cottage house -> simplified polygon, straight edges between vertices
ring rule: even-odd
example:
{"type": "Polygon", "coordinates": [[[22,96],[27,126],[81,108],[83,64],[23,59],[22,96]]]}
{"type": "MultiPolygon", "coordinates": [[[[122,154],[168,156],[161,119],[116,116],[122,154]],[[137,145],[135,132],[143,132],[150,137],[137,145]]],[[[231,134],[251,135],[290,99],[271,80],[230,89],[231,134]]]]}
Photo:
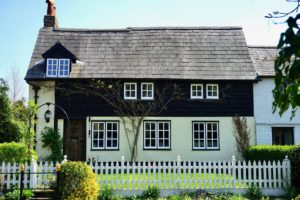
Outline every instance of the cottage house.
{"type": "Polygon", "coordinates": [[[256,144],[264,144],[285,145],[289,145],[296,144],[300,143],[300,115],[298,114],[291,120],[290,118],[291,114],[290,110],[286,112],[280,118],[278,112],[274,113],[272,108],[273,96],[272,91],[275,86],[274,80],[275,74],[274,67],[274,63],[276,55],[276,47],[250,46],[249,51],[256,71],[259,77],[259,81],[254,84],[254,114],[256,122],[256,144]]]}
{"type": "Polygon", "coordinates": [[[64,141],[64,152],[70,160],[85,160],[89,159],[104,160],[120,160],[123,155],[127,161],[131,158],[130,149],[127,142],[134,138],[125,134],[126,128],[120,117],[109,103],[98,96],[76,93],[67,94],[63,92],[78,84],[87,84],[92,80],[118,82],[122,88],[120,92],[123,102],[142,102],[149,103],[159,101],[156,91],[163,88],[168,83],[176,84],[180,89],[181,98],[170,102],[167,107],[158,114],[145,116],[140,127],[140,135],[137,141],[137,151],[136,160],[174,160],[178,154],[184,160],[226,160],[237,154],[235,150],[235,141],[233,135],[232,117],[237,115],[246,117],[251,136],[251,145],[255,142],[255,126],[253,100],[253,84],[256,80],[256,74],[241,27],[160,27],[95,30],[55,28],[55,20],[46,18],[52,16],[45,16],[45,27],[40,29],[25,79],[30,86],[29,98],[37,103],[40,107],[37,114],[36,135],[36,148],[41,158],[48,154],[47,150],[43,149],[41,141],[41,132],[46,126],[58,128],[64,141]],[[47,116],[52,113],[51,117],[47,116]]]}

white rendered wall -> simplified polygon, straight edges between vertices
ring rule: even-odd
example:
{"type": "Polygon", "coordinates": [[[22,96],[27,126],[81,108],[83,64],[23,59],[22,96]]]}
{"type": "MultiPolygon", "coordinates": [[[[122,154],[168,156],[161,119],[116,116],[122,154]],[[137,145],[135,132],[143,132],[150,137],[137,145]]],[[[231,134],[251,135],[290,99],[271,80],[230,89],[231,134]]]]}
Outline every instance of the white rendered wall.
{"type": "MultiPolygon", "coordinates": [[[[232,117],[148,117],[144,120],[171,120],[171,150],[143,150],[143,126],[142,124],[140,135],[138,142],[138,151],[137,160],[145,161],[148,160],[152,161],[154,160],[167,161],[176,160],[176,156],[180,155],[182,160],[230,160],[232,155],[239,156],[235,150],[236,145],[233,135],[232,117]],[[218,121],[219,123],[220,150],[192,150],[192,121],[218,121]]],[[[121,156],[125,156],[125,160],[130,160],[130,154],[126,137],[124,130],[124,127],[119,117],[91,117],[91,120],[116,120],[120,121],[119,150],[113,151],[95,151],[91,150],[91,135],[89,135],[89,121],[87,118],[86,142],[87,140],[86,151],[86,158],[90,159],[94,158],[99,161],[113,161],[120,160],[121,156]]],[[[255,139],[255,121],[253,117],[247,117],[247,121],[251,136],[251,145],[254,145],[255,139]]]]}
{"type": "MultiPolygon", "coordinates": [[[[48,150],[42,147],[41,134],[42,130],[46,127],[50,127],[53,128],[54,126],[54,106],[52,105],[49,106],[49,110],[50,110],[52,114],[49,123],[46,123],[45,119],[44,118],[44,114],[48,107],[47,105],[44,105],[37,110],[36,131],[36,140],[37,142],[35,147],[40,159],[43,159],[46,155],[50,154],[48,150]]],[[[39,85],[41,89],[38,91],[38,95],[37,106],[39,106],[47,102],[55,103],[55,88],[54,90],[55,83],[50,81],[46,81],[48,82],[42,82],[38,83],[36,82],[34,83],[39,85]]],[[[29,100],[33,101],[34,103],[34,99],[35,93],[31,86],[29,86],[29,100]]]]}
{"type": "Polygon", "coordinates": [[[262,80],[254,84],[254,114],[256,121],[256,144],[272,144],[272,127],[294,127],[294,138],[295,144],[300,143],[300,116],[299,114],[294,117],[292,121],[290,119],[291,112],[289,111],[285,112],[280,118],[278,112],[273,114],[272,111],[273,96],[272,91],[275,86],[273,78],[262,78],[262,80]]]}

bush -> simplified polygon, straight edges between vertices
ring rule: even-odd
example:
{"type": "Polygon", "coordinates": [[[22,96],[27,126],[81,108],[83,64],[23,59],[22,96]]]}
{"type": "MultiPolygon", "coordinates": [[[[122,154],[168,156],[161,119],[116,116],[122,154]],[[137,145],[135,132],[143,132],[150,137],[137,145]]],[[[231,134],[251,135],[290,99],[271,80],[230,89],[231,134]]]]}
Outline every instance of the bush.
{"type": "Polygon", "coordinates": [[[5,194],[5,199],[8,200],[18,200],[20,197],[20,191],[19,190],[15,190],[10,192],[9,192],[5,194]]]}
{"type": "Polygon", "coordinates": [[[31,160],[30,156],[27,155],[33,155],[36,160],[37,158],[37,154],[34,150],[30,150],[30,154],[28,154],[28,149],[26,145],[18,143],[12,142],[10,143],[4,143],[0,144],[0,163],[4,161],[5,162],[15,162],[19,163],[29,161],[31,160]]]}
{"type": "Polygon", "coordinates": [[[45,127],[41,134],[42,136],[43,147],[49,148],[51,152],[51,154],[45,158],[49,161],[54,161],[52,162],[60,161],[63,159],[63,155],[62,151],[63,143],[60,135],[58,129],[48,128],[50,127],[45,127]]]}
{"type": "MultiPolygon", "coordinates": [[[[19,200],[20,198],[20,190],[16,190],[9,192],[5,194],[4,199],[7,200],[19,200]]],[[[23,190],[22,199],[24,200],[28,200],[35,195],[33,193],[31,190],[23,190]]],[[[0,199],[1,200],[1,196],[0,199]]]]}
{"type": "Polygon", "coordinates": [[[91,167],[84,163],[80,162],[67,162],[63,164],[62,163],[61,168],[59,182],[59,194],[62,200],[63,199],[69,200],[76,199],[97,199],[98,195],[99,185],[97,184],[96,177],[91,168],[91,167]]]}
{"type": "Polygon", "coordinates": [[[112,189],[108,186],[104,186],[100,191],[100,193],[99,200],[109,200],[113,199],[113,194],[112,189]]]}
{"type": "Polygon", "coordinates": [[[248,189],[245,195],[248,199],[253,200],[258,200],[262,198],[262,193],[261,191],[257,186],[253,185],[249,188],[248,189]]]}
{"type": "Polygon", "coordinates": [[[280,161],[284,160],[286,155],[289,155],[294,146],[290,146],[286,145],[285,146],[277,145],[258,145],[256,146],[252,146],[243,152],[243,157],[248,161],[272,161],[276,161],[280,160],[280,161]]]}
{"type": "Polygon", "coordinates": [[[295,146],[294,147],[291,151],[289,155],[289,158],[291,162],[291,171],[292,185],[298,189],[299,191],[300,189],[300,144],[299,144],[295,146]]]}
{"type": "Polygon", "coordinates": [[[141,199],[158,199],[160,195],[160,190],[156,187],[150,186],[152,187],[148,187],[148,189],[142,193],[141,199]]]}

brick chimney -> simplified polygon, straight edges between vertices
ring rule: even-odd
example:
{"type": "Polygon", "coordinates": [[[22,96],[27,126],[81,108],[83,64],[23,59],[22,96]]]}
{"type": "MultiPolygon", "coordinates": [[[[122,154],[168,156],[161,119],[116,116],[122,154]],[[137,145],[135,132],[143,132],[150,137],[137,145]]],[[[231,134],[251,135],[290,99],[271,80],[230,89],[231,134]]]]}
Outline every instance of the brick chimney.
{"type": "Polygon", "coordinates": [[[44,16],[44,27],[47,27],[58,28],[58,22],[56,17],[56,13],[55,0],[46,0],[47,6],[48,4],[47,11],[47,15],[44,16]]]}

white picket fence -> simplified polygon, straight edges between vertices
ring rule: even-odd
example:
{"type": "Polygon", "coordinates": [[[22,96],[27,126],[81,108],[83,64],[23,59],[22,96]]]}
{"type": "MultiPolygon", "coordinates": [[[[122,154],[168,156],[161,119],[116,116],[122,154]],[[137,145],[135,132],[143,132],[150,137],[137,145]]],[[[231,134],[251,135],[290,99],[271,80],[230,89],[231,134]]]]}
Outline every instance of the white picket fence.
{"type": "MultiPolygon", "coordinates": [[[[24,179],[23,181],[25,189],[47,189],[55,186],[56,182],[56,164],[52,162],[48,163],[49,162],[42,162],[38,163],[34,161],[24,164],[24,179]]],[[[0,166],[0,189],[16,189],[20,188],[21,180],[21,165],[16,163],[10,164],[12,163],[7,163],[3,162],[0,166]]]]}
{"type": "Polygon", "coordinates": [[[97,175],[97,179],[101,186],[106,185],[111,187],[114,191],[118,191],[122,194],[132,194],[133,190],[135,192],[145,190],[151,186],[157,187],[161,190],[176,191],[204,189],[204,190],[227,191],[242,193],[246,191],[252,184],[262,189],[265,194],[283,194],[284,192],[282,188],[287,187],[290,183],[291,172],[290,171],[290,162],[287,157],[281,162],[247,162],[236,161],[234,155],[230,161],[181,161],[178,155],[177,161],[157,162],[144,161],[142,162],[131,162],[125,161],[123,156],[120,162],[97,162],[89,164],[97,175]]]}
{"type": "MultiPolygon", "coordinates": [[[[128,194],[138,193],[153,185],[163,191],[172,191],[195,190],[201,189],[208,190],[220,191],[243,192],[252,185],[256,185],[266,194],[283,194],[282,188],[290,185],[291,177],[290,166],[290,162],[287,157],[281,162],[254,162],[236,161],[234,155],[230,161],[181,161],[178,155],[176,161],[165,161],[161,162],[155,161],[147,161],[133,162],[125,161],[123,156],[120,161],[108,162],[91,162],[89,163],[96,175],[101,188],[105,185],[109,186],[116,192],[128,194]]],[[[56,184],[56,163],[32,162],[25,165],[24,187],[35,189],[47,189],[56,184]]],[[[0,167],[0,187],[3,189],[9,189],[20,186],[20,166],[17,164],[3,163],[0,167]]]]}

